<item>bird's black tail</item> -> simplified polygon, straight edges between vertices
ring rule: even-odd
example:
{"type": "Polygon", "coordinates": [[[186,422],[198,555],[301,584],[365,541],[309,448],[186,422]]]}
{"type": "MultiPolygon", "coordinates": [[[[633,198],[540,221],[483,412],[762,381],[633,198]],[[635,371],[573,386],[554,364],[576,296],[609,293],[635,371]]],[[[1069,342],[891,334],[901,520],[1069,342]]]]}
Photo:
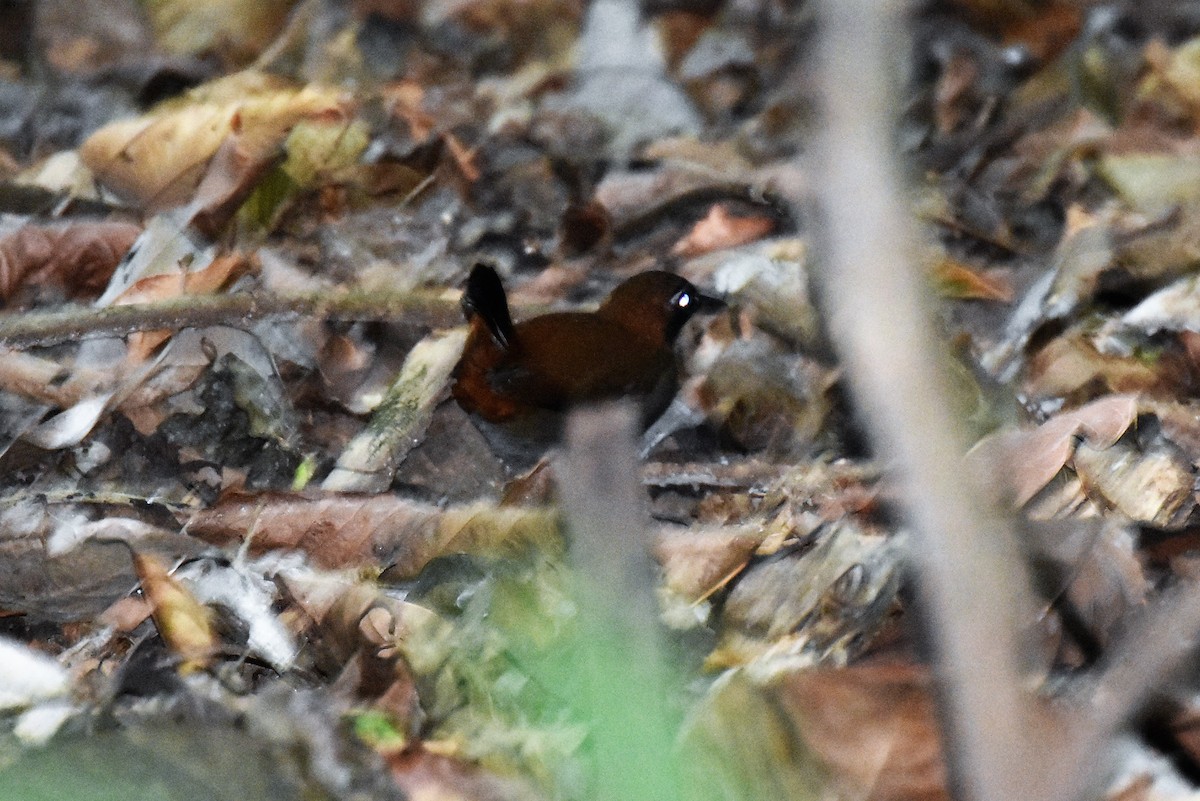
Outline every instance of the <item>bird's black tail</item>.
{"type": "Polygon", "coordinates": [[[503,347],[508,347],[514,340],[514,328],[511,318],[503,285],[494,269],[484,264],[476,264],[470,274],[462,299],[462,306],[468,321],[476,315],[480,317],[497,343],[503,347]]]}

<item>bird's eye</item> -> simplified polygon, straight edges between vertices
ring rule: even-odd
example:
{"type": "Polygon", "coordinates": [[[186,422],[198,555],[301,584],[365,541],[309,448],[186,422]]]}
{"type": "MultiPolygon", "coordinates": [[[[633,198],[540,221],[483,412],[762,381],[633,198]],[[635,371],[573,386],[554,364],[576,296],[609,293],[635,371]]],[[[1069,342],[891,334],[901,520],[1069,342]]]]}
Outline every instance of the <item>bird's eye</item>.
{"type": "Polygon", "coordinates": [[[691,303],[692,299],[689,293],[684,291],[676,295],[675,304],[678,308],[687,308],[691,303]]]}

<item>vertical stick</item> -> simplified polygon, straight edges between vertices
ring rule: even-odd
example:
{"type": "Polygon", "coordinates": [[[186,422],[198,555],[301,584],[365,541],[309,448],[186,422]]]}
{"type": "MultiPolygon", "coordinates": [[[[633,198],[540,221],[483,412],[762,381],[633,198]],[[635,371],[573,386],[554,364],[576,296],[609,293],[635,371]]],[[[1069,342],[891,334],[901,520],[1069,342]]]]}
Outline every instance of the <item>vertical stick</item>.
{"type": "Polygon", "coordinates": [[[975,801],[1052,799],[1051,736],[1031,694],[1025,691],[1024,628],[1034,618],[1026,568],[1008,521],[989,506],[964,472],[961,428],[950,405],[944,350],[935,338],[926,306],[929,289],[914,269],[913,236],[893,158],[898,55],[907,41],[905,5],[884,0],[824,0],[820,5],[822,134],[812,166],[819,168],[825,261],[822,273],[833,337],[874,436],[878,451],[904,486],[908,515],[916,531],[914,558],[936,648],[936,668],[945,692],[948,755],[963,790],[975,801]]]}
{"type": "Polygon", "coordinates": [[[670,801],[679,795],[677,773],[672,752],[678,717],[671,702],[670,673],[660,640],[655,574],[649,552],[651,530],[636,457],[635,412],[623,403],[574,412],[568,424],[568,447],[559,480],[562,502],[571,537],[571,562],[577,577],[580,629],[579,666],[586,674],[587,697],[582,699],[590,720],[589,742],[596,770],[596,785],[589,797],[606,801],[670,801]]]}

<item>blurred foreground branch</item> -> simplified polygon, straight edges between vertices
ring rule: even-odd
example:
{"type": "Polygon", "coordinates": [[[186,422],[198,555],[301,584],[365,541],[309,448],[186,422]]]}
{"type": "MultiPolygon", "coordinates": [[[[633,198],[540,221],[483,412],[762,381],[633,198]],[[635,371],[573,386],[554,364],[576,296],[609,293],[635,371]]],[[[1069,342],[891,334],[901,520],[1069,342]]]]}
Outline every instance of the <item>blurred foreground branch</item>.
{"type": "Polygon", "coordinates": [[[1033,606],[1025,567],[1009,522],[990,508],[965,474],[961,459],[965,441],[949,401],[945,354],[933,334],[926,306],[927,288],[914,268],[913,237],[893,159],[895,63],[906,21],[902,4],[857,0],[828,0],[822,4],[821,79],[824,135],[814,165],[820,165],[826,263],[823,272],[831,331],[879,449],[903,484],[910,518],[917,532],[914,560],[934,642],[937,669],[945,690],[948,758],[964,790],[976,801],[1063,799],[1042,770],[1050,735],[1035,700],[1026,692],[1023,632],[1033,606]]]}
{"type": "Polygon", "coordinates": [[[1009,521],[994,509],[962,463],[964,439],[951,404],[945,368],[948,356],[935,337],[925,303],[930,293],[914,267],[912,231],[892,156],[897,36],[906,24],[902,5],[862,0],[828,0],[823,5],[821,92],[825,106],[824,135],[819,152],[826,260],[823,278],[832,333],[879,449],[903,484],[909,516],[917,532],[914,561],[931,631],[937,671],[944,691],[947,754],[962,791],[977,801],[1084,799],[1104,791],[1118,765],[1110,756],[1120,730],[1193,654],[1200,625],[1200,588],[1192,581],[1177,585],[1130,625],[1093,674],[1077,681],[1066,694],[1076,703],[1051,710],[1027,689],[1034,667],[1024,632],[1033,620],[1033,602],[1026,564],[1009,521]]]}
{"type": "Polygon", "coordinates": [[[569,419],[564,469],[560,473],[563,510],[571,533],[571,553],[577,588],[580,634],[578,665],[586,680],[585,696],[596,775],[593,799],[668,801],[679,796],[679,782],[672,754],[677,722],[671,708],[670,673],[660,640],[654,569],[650,556],[652,530],[638,471],[634,409],[624,404],[578,410],[569,419]]]}

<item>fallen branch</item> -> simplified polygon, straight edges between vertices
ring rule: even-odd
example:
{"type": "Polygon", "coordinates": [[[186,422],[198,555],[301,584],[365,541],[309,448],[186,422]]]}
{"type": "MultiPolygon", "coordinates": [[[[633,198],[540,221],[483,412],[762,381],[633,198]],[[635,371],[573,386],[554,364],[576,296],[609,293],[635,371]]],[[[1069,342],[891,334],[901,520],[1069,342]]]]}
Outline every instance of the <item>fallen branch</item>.
{"type": "Polygon", "coordinates": [[[19,313],[0,316],[0,343],[19,348],[51,345],[82,338],[126,335],[134,332],[165,329],[175,331],[186,328],[219,325],[246,326],[261,319],[273,317],[315,317],[334,320],[402,321],[425,327],[447,327],[461,324],[462,316],[457,298],[436,291],[313,293],[293,296],[243,293],[178,297],[166,301],[104,308],[74,308],[60,311],[19,313]]]}

